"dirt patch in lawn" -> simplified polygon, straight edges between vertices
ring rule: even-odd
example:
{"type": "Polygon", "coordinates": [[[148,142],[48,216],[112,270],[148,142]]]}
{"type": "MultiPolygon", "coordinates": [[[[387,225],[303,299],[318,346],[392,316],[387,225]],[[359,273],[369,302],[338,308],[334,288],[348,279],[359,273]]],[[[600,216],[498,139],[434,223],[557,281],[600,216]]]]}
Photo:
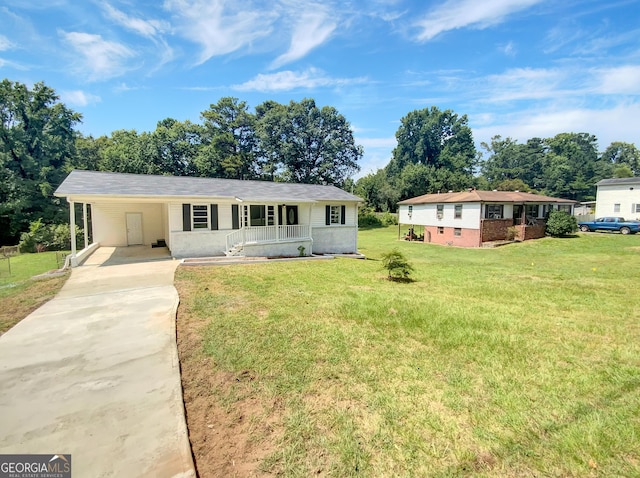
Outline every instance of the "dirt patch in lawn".
{"type": "Polygon", "coordinates": [[[256,393],[257,378],[250,370],[235,374],[220,371],[214,361],[202,352],[202,338],[206,322],[189,315],[183,308],[179,306],[177,320],[177,342],[180,361],[183,392],[189,437],[198,474],[201,478],[219,476],[239,477],[272,476],[261,467],[264,460],[275,451],[282,431],[282,408],[277,402],[267,403],[256,393]]]}

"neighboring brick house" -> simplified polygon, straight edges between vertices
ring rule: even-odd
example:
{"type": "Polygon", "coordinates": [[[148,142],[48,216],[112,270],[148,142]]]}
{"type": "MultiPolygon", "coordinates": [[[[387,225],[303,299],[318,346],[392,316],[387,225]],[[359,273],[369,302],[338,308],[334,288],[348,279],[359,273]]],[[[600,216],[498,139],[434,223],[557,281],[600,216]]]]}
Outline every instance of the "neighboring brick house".
{"type": "Polygon", "coordinates": [[[572,213],[575,201],[521,192],[468,190],[470,191],[423,195],[399,202],[399,224],[411,227],[424,226],[424,242],[465,247],[480,247],[483,243],[508,239],[511,226],[520,241],[544,237],[546,225],[545,219],[550,209],[557,209],[572,213]]]}
{"type": "Polygon", "coordinates": [[[633,177],[631,178],[623,178],[605,179],[596,183],[597,189],[595,217],[609,216],[624,217],[625,219],[640,220],[640,177],[633,177]]]}

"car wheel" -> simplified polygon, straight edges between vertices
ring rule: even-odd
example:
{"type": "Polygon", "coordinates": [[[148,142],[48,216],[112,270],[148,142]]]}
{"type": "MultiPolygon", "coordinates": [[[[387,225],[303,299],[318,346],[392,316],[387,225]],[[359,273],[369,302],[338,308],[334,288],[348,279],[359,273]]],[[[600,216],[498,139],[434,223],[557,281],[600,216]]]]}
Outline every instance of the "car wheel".
{"type": "Polygon", "coordinates": [[[622,227],[620,230],[620,233],[626,235],[630,233],[630,228],[626,227],[622,227]]]}
{"type": "Polygon", "coordinates": [[[584,225],[579,227],[582,232],[589,232],[589,227],[584,225]]]}

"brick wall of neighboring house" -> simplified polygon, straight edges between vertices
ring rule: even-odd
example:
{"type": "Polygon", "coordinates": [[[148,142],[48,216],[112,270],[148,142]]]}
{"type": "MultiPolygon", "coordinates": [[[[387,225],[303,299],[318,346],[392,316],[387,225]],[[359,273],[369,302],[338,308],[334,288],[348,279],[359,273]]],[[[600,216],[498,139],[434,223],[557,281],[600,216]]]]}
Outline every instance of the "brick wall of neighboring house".
{"type": "Polygon", "coordinates": [[[546,225],[543,221],[538,221],[538,224],[534,226],[516,226],[520,229],[519,236],[519,240],[528,240],[541,238],[545,236],[546,225]]]}
{"type": "Polygon", "coordinates": [[[506,240],[508,236],[508,228],[513,225],[513,219],[485,219],[481,221],[482,235],[482,241],[485,242],[506,240]]]}
{"type": "Polygon", "coordinates": [[[442,227],[442,233],[438,232],[438,226],[425,226],[424,241],[443,245],[449,245],[461,247],[480,247],[480,230],[476,229],[460,228],[460,236],[455,235],[455,228],[451,227],[442,227]]]}

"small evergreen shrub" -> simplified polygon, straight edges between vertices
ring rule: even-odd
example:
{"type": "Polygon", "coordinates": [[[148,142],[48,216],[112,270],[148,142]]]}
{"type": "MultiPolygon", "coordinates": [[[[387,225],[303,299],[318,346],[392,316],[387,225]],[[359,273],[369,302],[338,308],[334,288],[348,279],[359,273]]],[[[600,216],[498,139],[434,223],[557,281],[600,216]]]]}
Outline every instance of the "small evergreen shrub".
{"type": "Polygon", "coordinates": [[[404,255],[397,249],[393,249],[392,251],[382,254],[382,260],[383,268],[388,271],[388,280],[409,280],[409,276],[414,270],[413,266],[408,261],[404,255]]]}
{"type": "Polygon", "coordinates": [[[555,237],[559,237],[574,233],[578,231],[577,218],[563,211],[554,210],[549,213],[546,225],[546,234],[555,237]]]}

